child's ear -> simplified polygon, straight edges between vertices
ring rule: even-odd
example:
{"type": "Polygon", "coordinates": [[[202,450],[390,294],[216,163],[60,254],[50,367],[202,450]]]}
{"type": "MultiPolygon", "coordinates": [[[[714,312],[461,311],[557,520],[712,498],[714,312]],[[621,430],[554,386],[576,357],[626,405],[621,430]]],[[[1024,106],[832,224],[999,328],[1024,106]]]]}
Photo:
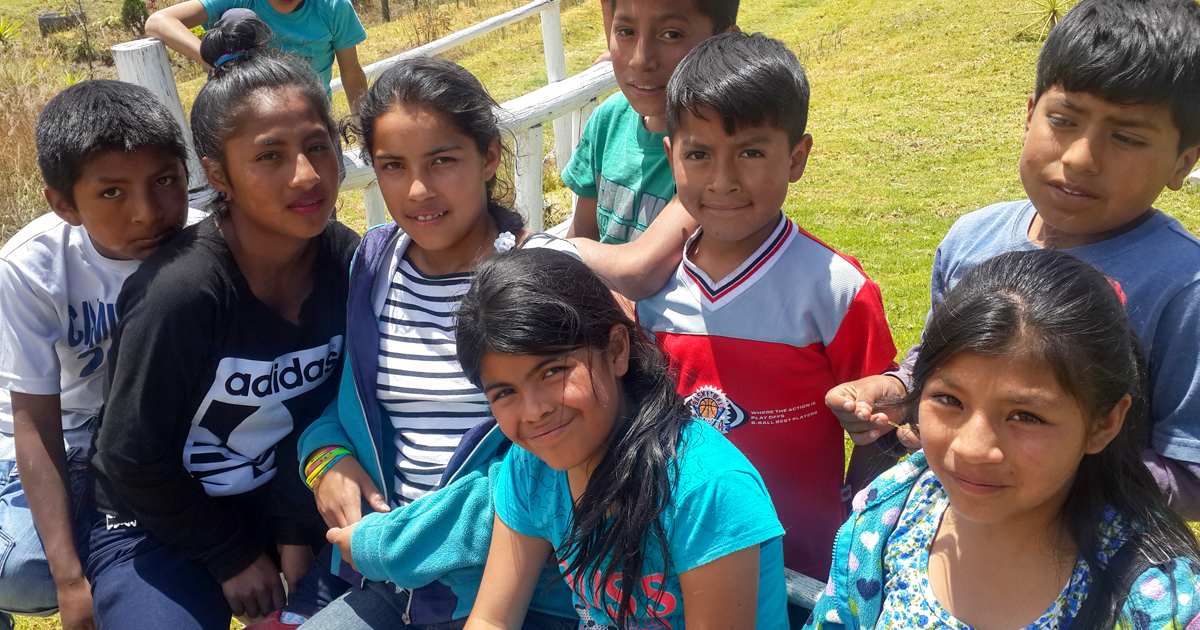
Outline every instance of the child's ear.
{"type": "Polygon", "coordinates": [[[789,172],[789,181],[792,183],[799,181],[802,176],[806,166],[807,160],[812,148],[813,142],[813,137],[806,133],[797,144],[793,147],[791,155],[791,162],[789,172]]]}
{"type": "Polygon", "coordinates": [[[605,350],[605,355],[615,376],[619,378],[624,376],[628,372],[630,353],[630,331],[624,324],[615,324],[610,330],[610,334],[608,346],[605,350]]]}
{"type": "Polygon", "coordinates": [[[1181,153],[1177,161],[1177,170],[1173,175],[1167,186],[1172,190],[1177,191],[1182,188],[1187,177],[1192,172],[1200,158],[1200,143],[1181,153]]]}
{"type": "Polygon", "coordinates": [[[202,157],[201,162],[210,185],[217,193],[223,192],[226,193],[226,201],[232,199],[233,194],[224,170],[220,163],[207,157],[202,157]]]}
{"type": "Polygon", "coordinates": [[[82,222],[80,214],[73,204],[66,199],[61,193],[48,187],[44,189],[45,197],[51,209],[56,215],[67,223],[72,226],[80,226],[82,222]]]}
{"type": "Polygon", "coordinates": [[[736,24],[731,24],[718,34],[729,33],[736,33],[741,32],[740,27],[736,24]]]}
{"type": "Polygon", "coordinates": [[[1022,141],[1023,145],[1030,129],[1031,122],[1036,104],[1036,98],[1035,94],[1031,93],[1028,98],[1027,103],[1027,114],[1024,126],[1024,131],[1022,141]]]}
{"type": "Polygon", "coordinates": [[[675,167],[672,155],[672,145],[670,136],[668,133],[663,139],[664,149],[668,164],[672,174],[673,180],[678,180],[678,176],[675,172],[675,167]]]}
{"type": "Polygon", "coordinates": [[[1099,419],[1092,429],[1085,446],[1085,454],[1096,454],[1103,450],[1117,435],[1121,429],[1126,415],[1132,404],[1132,398],[1127,394],[1106,414],[1099,419]]]}
{"type": "Polygon", "coordinates": [[[489,144],[485,157],[484,170],[484,181],[488,181],[492,179],[499,167],[502,153],[499,139],[494,141],[489,144]]]}

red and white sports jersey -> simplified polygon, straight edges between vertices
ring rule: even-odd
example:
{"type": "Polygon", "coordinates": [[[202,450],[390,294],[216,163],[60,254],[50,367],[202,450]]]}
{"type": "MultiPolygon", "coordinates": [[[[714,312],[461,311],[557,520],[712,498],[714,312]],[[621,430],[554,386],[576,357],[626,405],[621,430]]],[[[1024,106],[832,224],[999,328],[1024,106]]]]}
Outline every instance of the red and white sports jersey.
{"type": "Polygon", "coordinates": [[[678,272],[658,294],[638,304],[639,322],[653,333],[670,358],[672,371],[693,415],[720,429],[748,458],[763,477],[787,533],[783,538],[785,566],[820,580],[827,578],[835,533],[845,518],[842,494],[845,465],[844,434],[836,418],[823,402],[826,392],[837,384],[882,372],[894,364],[895,349],[886,320],[879,287],[866,276],[855,259],[840,254],[784,218],[763,245],[730,275],[716,283],[687,259],[686,253],[700,232],[690,237],[678,272]]]}

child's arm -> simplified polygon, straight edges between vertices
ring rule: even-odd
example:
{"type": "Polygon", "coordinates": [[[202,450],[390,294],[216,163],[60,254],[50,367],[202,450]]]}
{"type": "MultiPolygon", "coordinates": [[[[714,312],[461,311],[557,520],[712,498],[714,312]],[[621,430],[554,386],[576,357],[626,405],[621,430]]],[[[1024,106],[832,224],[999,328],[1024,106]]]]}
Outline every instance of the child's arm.
{"type": "Polygon", "coordinates": [[[690,630],[751,630],[755,628],[758,603],[760,548],[758,544],[726,555],[694,569],[679,574],[683,599],[685,626],[690,630]]]}
{"type": "Polygon", "coordinates": [[[10,392],[14,423],[17,463],[24,491],[55,582],[63,628],[94,628],[91,591],[76,550],[73,531],[74,509],[63,439],[60,395],[36,395],[10,392]]]}
{"type": "Polygon", "coordinates": [[[661,289],[675,272],[681,260],[684,243],[698,227],[697,223],[686,211],[676,197],[669,202],[641,236],[633,242],[617,245],[602,244],[585,238],[574,238],[570,240],[577,247],[584,262],[627,298],[636,301],[653,295],[661,289]]]}
{"type": "Polygon", "coordinates": [[[168,47],[200,64],[207,70],[213,69],[200,57],[200,41],[190,29],[205,23],[209,18],[206,10],[200,0],[187,0],[187,1],[156,11],[145,22],[146,35],[160,40],[168,47]]]}
{"type": "Polygon", "coordinates": [[[497,516],[494,521],[491,543],[479,593],[464,630],[515,630],[521,627],[540,574],[552,551],[552,547],[546,539],[527,536],[511,529],[497,516]]]}
{"type": "Polygon", "coordinates": [[[578,197],[571,225],[566,236],[573,239],[588,239],[592,241],[599,241],[599,233],[596,213],[598,201],[593,198],[578,197]]]}
{"type": "Polygon", "coordinates": [[[335,51],[335,55],[352,114],[357,117],[358,107],[368,88],[368,80],[359,62],[355,45],[347,48],[335,51]]]}

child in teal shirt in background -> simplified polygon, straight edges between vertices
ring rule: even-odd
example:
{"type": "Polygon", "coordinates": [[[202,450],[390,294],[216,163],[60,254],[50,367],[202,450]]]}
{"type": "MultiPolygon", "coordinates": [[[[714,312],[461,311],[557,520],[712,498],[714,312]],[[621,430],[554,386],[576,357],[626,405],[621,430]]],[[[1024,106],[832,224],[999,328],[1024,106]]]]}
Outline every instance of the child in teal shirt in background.
{"type": "Polygon", "coordinates": [[[170,48],[207,67],[199,55],[200,40],[189,29],[202,25],[210,31],[228,10],[246,9],[254,12],[274,33],[271,47],[300,56],[308,61],[329,96],[333,62],[336,58],[352,113],[357,110],[357,104],[366,92],[367,80],[358,60],[356,46],[366,40],[366,34],[350,0],[189,0],[156,12],[146,21],[146,34],[160,40],[170,48]]]}

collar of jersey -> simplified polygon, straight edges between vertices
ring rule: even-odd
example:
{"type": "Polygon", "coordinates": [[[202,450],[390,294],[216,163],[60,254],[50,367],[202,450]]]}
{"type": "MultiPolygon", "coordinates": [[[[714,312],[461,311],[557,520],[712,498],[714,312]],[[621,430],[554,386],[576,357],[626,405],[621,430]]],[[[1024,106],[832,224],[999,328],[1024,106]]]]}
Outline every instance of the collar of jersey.
{"type": "Polygon", "coordinates": [[[682,269],[686,275],[699,290],[708,305],[713,309],[719,308],[732,300],[755,283],[772,266],[797,230],[793,222],[785,215],[771,234],[756,251],[732,272],[718,283],[713,281],[706,273],[689,261],[687,252],[702,232],[702,228],[698,229],[687,241],[684,247],[682,269]]]}

